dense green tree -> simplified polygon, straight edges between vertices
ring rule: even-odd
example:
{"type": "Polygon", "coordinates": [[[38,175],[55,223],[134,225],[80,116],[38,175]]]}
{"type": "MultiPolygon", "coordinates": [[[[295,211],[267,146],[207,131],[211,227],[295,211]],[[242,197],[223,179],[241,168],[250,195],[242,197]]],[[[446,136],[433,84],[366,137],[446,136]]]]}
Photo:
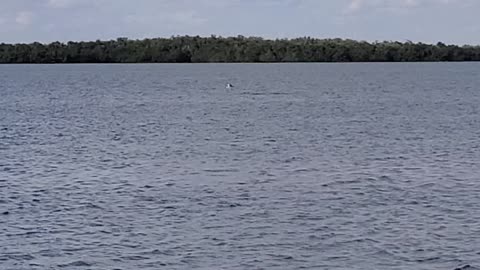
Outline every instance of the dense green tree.
{"type": "Polygon", "coordinates": [[[247,37],[241,36],[225,38],[211,35],[211,37],[187,36],[177,36],[169,38],[161,38],[138,40],[130,40],[124,37],[109,41],[77,42],[41,44],[37,42],[29,44],[0,44],[0,63],[157,63],[222,62],[380,62],[445,61],[480,61],[480,46],[463,46],[449,45],[439,42],[435,44],[414,43],[409,41],[404,43],[387,41],[370,43],[370,42],[339,39],[318,39],[307,37],[292,39],[282,39],[270,40],[257,37],[247,37]]]}

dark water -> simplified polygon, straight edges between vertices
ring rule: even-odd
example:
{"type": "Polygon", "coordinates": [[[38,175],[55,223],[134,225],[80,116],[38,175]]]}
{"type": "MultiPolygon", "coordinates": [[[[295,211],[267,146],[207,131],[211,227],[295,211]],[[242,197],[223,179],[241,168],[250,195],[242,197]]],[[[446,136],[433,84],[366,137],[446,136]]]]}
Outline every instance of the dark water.
{"type": "Polygon", "coordinates": [[[464,266],[480,267],[480,63],[450,64],[376,64],[190,65],[34,65],[0,66],[0,269],[16,270],[55,269],[415,269],[453,269],[464,266]],[[223,87],[228,81],[237,87],[228,90],[223,87]]]}

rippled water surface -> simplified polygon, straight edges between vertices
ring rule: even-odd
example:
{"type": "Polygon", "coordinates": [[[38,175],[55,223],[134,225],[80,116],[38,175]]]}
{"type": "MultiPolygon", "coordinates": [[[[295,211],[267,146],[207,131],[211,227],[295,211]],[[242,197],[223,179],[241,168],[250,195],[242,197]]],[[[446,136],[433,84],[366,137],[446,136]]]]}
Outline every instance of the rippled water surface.
{"type": "Polygon", "coordinates": [[[447,269],[480,267],[480,63],[453,63],[447,64],[228,64],[164,65],[0,65],[0,270],[68,269],[447,269]],[[232,83],[236,88],[225,89],[226,82],[232,83]]]}

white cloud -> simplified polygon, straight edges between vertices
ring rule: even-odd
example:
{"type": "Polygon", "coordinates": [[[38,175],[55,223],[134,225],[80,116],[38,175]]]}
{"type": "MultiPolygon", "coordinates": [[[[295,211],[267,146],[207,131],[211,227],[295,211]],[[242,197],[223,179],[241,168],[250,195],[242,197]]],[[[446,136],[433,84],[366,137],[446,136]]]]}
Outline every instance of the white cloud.
{"type": "Polygon", "coordinates": [[[113,3],[117,3],[117,1],[109,0],[44,0],[46,1],[45,5],[50,8],[64,8],[85,7],[96,7],[103,4],[113,3]]]}
{"type": "Polygon", "coordinates": [[[407,7],[414,7],[418,5],[419,4],[418,0],[404,0],[403,3],[404,6],[407,7]]]}
{"type": "Polygon", "coordinates": [[[159,23],[165,26],[170,26],[174,25],[181,26],[193,26],[205,23],[207,19],[202,17],[196,12],[192,10],[188,10],[182,11],[178,11],[164,12],[154,15],[144,15],[146,14],[138,15],[127,15],[124,20],[126,23],[133,24],[138,24],[143,25],[159,23]]]}
{"type": "Polygon", "coordinates": [[[392,10],[405,9],[413,8],[426,5],[441,5],[457,3],[471,1],[469,0],[351,0],[345,10],[348,13],[353,13],[365,8],[374,9],[388,9],[392,10]]]}
{"type": "Polygon", "coordinates": [[[17,13],[17,14],[15,18],[15,22],[20,25],[25,25],[23,26],[29,25],[32,23],[33,17],[33,13],[28,11],[24,11],[17,13]]]}
{"type": "Polygon", "coordinates": [[[176,11],[178,12],[174,12],[169,18],[170,20],[176,23],[179,23],[187,25],[192,25],[204,23],[206,19],[201,17],[194,11],[176,11]]]}
{"type": "Polygon", "coordinates": [[[354,12],[358,10],[363,6],[364,2],[364,0],[352,0],[348,6],[347,9],[348,12],[354,12]]]}
{"type": "Polygon", "coordinates": [[[47,5],[51,7],[58,8],[62,8],[67,7],[73,3],[73,0],[48,0],[47,5]]]}

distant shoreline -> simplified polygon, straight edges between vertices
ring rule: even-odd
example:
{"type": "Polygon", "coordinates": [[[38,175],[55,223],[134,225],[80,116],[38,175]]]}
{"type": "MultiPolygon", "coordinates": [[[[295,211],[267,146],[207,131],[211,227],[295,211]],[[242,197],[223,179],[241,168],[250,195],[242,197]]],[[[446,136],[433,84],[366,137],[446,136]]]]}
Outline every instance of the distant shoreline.
{"type": "Polygon", "coordinates": [[[418,62],[469,62],[480,61],[480,46],[469,46],[447,45],[443,43],[432,44],[388,41],[378,42],[370,42],[345,39],[317,39],[308,37],[291,39],[278,39],[274,40],[255,37],[206,37],[178,36],[178,37],[135,40],[124,38],[106,41],[69,42],[65,43],[55,42],[47,44],[38,43],[22,44],[0,44],[0,64],[133,64],[168,63],[359,63],[418,62]]]}

